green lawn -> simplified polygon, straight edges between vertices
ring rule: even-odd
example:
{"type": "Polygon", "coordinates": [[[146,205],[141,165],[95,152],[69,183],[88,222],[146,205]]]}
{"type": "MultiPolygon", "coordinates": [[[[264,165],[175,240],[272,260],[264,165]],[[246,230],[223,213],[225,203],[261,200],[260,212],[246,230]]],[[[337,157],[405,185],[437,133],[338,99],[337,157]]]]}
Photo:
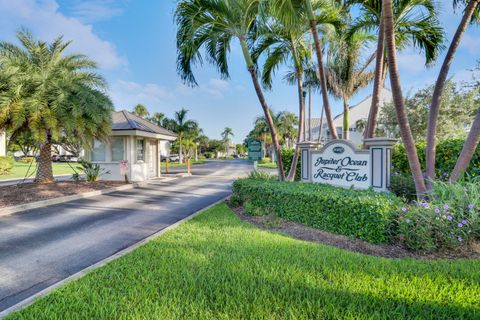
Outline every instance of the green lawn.
{"type": "Polygon", "coordinates": [[[260,163],[259,162],[258,167],[265,168],[270,168],[274,169],[278,168],[278,167],[276,163],[268,162],[262,162],[264,163],[260,163]]]}
{"type": "MultiPolygon", "coordinates": [[[[2,180],[20,178],[24,178],[30,165],[30,164],[23,163],[19,162],[15,162],[14,167],[10,174],[6,175],[0,175],[0,181],[2,180]]],[[[73,174],[74,173],[68,163],[53,163],[53,175],[73,174]]],[[[37,164],[33,163],[30,170],[29,177],[35,177],[35,172],[36,165],[37,164]],[[33,169],[33,174],[32,172],[33,169]]],[[[79,165],[76,163],[70,163],[71,166],[76,169],[79,165]]]]}
{"type": "MultiPolygon", "coordinates": [[[[172,167],[177,167],[182,166],[186,167],[186,163],[185,162],[181,164],[178,162],[169,162],[168,164],[169,168],[172,167]]],[[[196,161],[192,160],[191,163],[191,165],[205,164],[206,160],[200,160],[196,161]]],[[[161,165],[162,168],[165,168],[165,162],[162,162],[161,165]]]]}
{"type": "Polygon", "coordinates": [[[480,319],[480,261],[417,261],[409,259],[395,260],[367,256],[313,243],[296,240],[283,235],[261,230],[239,220],[223,203],[129,254],[63,287],[24,310],[12,315],[11,319],[250,319],[480,319]]]}

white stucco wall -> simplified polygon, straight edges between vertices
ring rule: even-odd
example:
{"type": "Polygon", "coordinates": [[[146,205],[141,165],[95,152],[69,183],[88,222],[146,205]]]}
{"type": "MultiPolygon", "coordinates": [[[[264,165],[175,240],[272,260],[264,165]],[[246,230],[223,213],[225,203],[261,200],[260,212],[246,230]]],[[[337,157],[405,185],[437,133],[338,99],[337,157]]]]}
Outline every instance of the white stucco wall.
{"type": "Polygon", "coordinates": [[[5,156],[6,154],[6,135],[5,131],[6,130],[0,129],[0,156],[5,156]]]}

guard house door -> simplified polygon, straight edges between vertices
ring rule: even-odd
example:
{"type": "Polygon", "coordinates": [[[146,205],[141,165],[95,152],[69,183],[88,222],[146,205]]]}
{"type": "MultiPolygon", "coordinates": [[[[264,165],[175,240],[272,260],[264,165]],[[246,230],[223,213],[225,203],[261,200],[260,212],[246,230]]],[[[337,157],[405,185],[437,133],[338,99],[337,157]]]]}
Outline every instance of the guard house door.
{"type": "Polygon", "coordinates": [[[148,163],[148,178],[153,178],[158,176],[157,173],[158,163],[157,165],[158,158],[157,153],[158,155],[157,146],[157,142],[155,141],[149,141],[148,158],[149,156],[148,163]]]}

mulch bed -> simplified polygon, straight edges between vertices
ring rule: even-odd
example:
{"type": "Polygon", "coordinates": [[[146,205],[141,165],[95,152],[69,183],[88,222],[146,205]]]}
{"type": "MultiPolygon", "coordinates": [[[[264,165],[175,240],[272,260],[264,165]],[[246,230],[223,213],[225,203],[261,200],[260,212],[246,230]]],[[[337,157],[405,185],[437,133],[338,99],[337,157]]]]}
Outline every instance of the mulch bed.
{"type": "Polygon", "coordinates": [[[253,216],[246,214],[242,207],[230,207],[239,218],[262,229],[283,233],[297,239],[312,242],[320,243],[351,251],[373,256],[388,258],[404,258],[427,259],[457,259],[461,258],[472,259],[480,259],[480,244],[475,244],[471,247],[463,251],[455,252],[440,252],[436,253],[418,252],[412,252],[407,250],[399,245],[391,244],[375,245],[359,239],[354,239],[344,236],[305,226],[298,223],[283,220],[275,216],[253,216]]]}
{"type": "Polygon", "coordinates": [[[23,184],[0,187],[0,208],[18,205],[55,198],[79,194],[99,190],[120,186],[126,184],[122,182],[109,181],[85,182],[87,181],[73,182],[66,182],[62,181],[44,185],[32,183],[27,183],[23,184]]]}

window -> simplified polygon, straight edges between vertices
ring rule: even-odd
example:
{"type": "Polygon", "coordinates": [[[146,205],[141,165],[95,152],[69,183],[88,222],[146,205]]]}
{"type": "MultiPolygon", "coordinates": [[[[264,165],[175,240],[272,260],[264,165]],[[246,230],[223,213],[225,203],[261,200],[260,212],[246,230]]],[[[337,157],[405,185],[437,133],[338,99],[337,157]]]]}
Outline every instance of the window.
{"type": "Polygon", "coordinates": [[[145,143],[144,139],[138,139],[136,142],[136,158],[137,162],[142,161],[142,163],[145,159],[145,143]]]}
{"type": "Polygon", "coordinates": [[[96,140],[95,140],[93,145],[92,152],[92,161],[99,162],[104,162],[105,160],[105,152],[106,150],[105,145],[103,142],[96,140]]]}
{"type": "Polygon", "coordinates": [[[118,138],[114,138],[111,140],[112,160],[113,161],[118,161],[125,160],[124,157],[124,138],[116,137],[118,138]]]}

